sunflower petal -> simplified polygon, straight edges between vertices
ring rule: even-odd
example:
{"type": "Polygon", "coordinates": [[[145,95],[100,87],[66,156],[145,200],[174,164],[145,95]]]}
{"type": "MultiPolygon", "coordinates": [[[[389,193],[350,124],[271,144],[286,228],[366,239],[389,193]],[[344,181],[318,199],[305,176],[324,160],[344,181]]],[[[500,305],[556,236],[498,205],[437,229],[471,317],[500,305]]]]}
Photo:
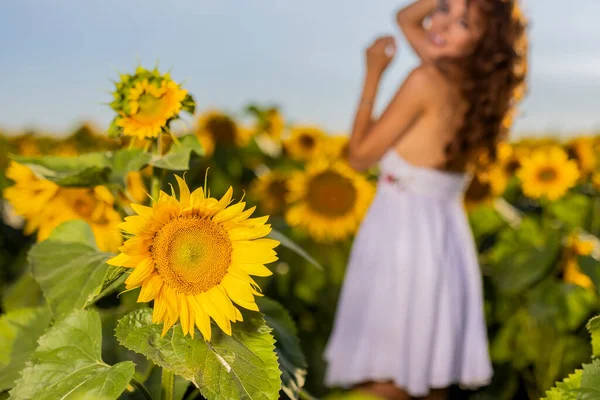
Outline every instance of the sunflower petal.
{"type": "Polygon", "coordinates": [[[178,183],[179,187],[180,194],[179,199],[180,202],[182,207],[188,207],[190,204],[190,192],[189,188],[184,180],[180,177],[176,175],[175,176],[175,177],[178,183]]]}
{"type": "Polygon", "coordinates": [[[218,223],[227,221],[239,215],[243,210],[246,204],[245,202],[239,202],[220,211],[212,218],[213,221],[218,223]]]}
{"type": "MultiPolygon", "coordinates": [[[[230,321],[211,301],[206,292],[198,295],[198,301],[210,316],[216,322],[220,329],[224,331],[226,334],[231,335],[231,326],[230,321]]],[[[210,290],[215,290],[214,288],[210,290]]]]}
{"type": "Polygon", "coordinates": [[[125,282],[127,289],[129,289],[140,286],[143,282],[151,276],[155,270],[154,263],[152,259],[146,259],[135,267],[133,271],[126,280],[125,282]]]}
{"type": "Polygon", "coordinates": [[[137,302],[148,302],[156,298],[160,292],[163,284],[163,280],[157,273],[153,274],[142,284],[141,289],[137,302]]]}

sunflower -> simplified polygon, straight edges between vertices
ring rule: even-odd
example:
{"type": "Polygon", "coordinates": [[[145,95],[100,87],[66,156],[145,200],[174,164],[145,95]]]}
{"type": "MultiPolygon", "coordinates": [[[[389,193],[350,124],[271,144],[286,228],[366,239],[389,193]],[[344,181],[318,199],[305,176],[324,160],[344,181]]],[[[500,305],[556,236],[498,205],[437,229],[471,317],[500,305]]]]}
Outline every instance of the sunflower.
{"type": "Polygon", "coordinates": [[[541,149],[533,151],[530,157],[522,160],[522,167],[517,171],[517,175],[522,183],[523,193],[527,196],[534,199],[545,198],[552,201],[562,197],[569,189],[575,185],[580,175],[576,162],[568,159],[566,152],[556,146],[546,149],[541,149]]]}
{"type": "Polygon", "coordinates": [[[493,196],[501,196],[505,191],[509,181],[515,175],[516,171],[520,168],[521,164],[520,158],[511,145],[505,142],[497,144],[497,156],[496,161],[493,165],[489,166],[485,176],[485,178],[489,184],[493,196]]]}
{"type": "Polygon", "coordinates": [[[308,161],[322,155],[324,143],[326,139],[325,132],[316,127],[306,126],[296,126],[291,129],[291,136],[284,141],[284,148],[292,160],[308,161]]]}
{"type": "Polygon", "coordinates": [[[127,174],[126,179],[126,189],[129,195],[133,201],[139,204],[144,202],[147,198],[148,190],[144,181],[144,178],[141,171],[132,171],[127,174]]]}
{"type": "Polygon", "coordinates": [[[348,160],[349,144],[349,137],[344,135],[328,136],[324,144],[324,152],[330,157],[334,159],[348,160]]]}
{"type": "Polygon", "coordinates": [[[266,213],[272,215],[281,215],[286,205],[286,198],[289,191],[288,184],[288,175],[282,172],[272,170],[259,176],[253,183],[251,189],[253,196],[259,199],[260,208],[266,213]]]}
{"type": "Polygon", "coordinates": [[[263,265],[278,260],[274,249],[280,242],[263,237],[272,230],[266,222],[269,217],[249,218],[255,208],[244,210],[245,203],[241,202],[231,205],[232,188],[219,200],[207,196],[206,192],[200,188],[191,193],[185,181],[176,175],[179,186],[179,199],[162,191],[152,207],[132,205],[137,214],[126,218],[120,227],[129,238],[120,249],[120,254],[107,262],[112,265],[132,268],[132,272],[125,282],[127,289],[142,287],[137,302],[148,302],[154,300],[153,323],[163,322],[163,336],[179,319],[184,334],[194,337],[194,325],[198,328],[207,342],[211,337],[210,317],[226,334],[231,335],[231,322],[242,321],[242,315],[234,303],[241,307],[258,311],[254,296],[259,294],[257,285],[250,275],[267,276],[272,272],[263,265]]]}
{"type": "Polygon", "coordinates": [[[163,130],[167,130],[169,121],[177,118],[182,110],[193,112],[194,108],[193,100],[184,89],[170,78],[169,74],[161,75],[157,70],[149,71],[139,66],[134,75],[122,75],[120,82],[116,83],[116,89],[113,94],[114,100],[110,106],[119,114],[113,121],[111,128],[112,133],[122,133],[126,136],[131,136],[142,140],[148,138],[156,138],[163,130]]]}
{"type": "Polygon", "coordinates": [[[120,215],[114,208],[114,198],[111,192],[104,186],[98,186],[91,188],[72,188],[62,187],[50,181],[41,178],[36,175],[28,167],[12,161],[7,171],[7,177],[16,183],[4,190],[4,197],[12,206],[15,212],[26,220],[25,229],[25,234],[32,234],[37,231],[37,240],[41,241],[46,239],[56,227],[69,220],[80,219],[86,221],[91,227],[95,237],[98,248],[104,251],[116,251],[122,242],[120,235],[116,228],[121,221],[120,215]]]}
{"type": "Polygon", "coordinates": [[[232,118],[226,114],[215,110],[208,110],[199,117],[196,133],[204,149],[206,155],[212,155],[216,146],[232,146],[243,147],[247,146],[254,132],[254,131],[246,127],[241,126],[232,118]]]}
{"type": "Polygon", "coordinates": [[[583,175],[587,175],[595,170],[597,162],[596,154],[594,149],[592,137],[580,137],[572,140],[565,146],[569,157],[577,162],[579,168],[583,175]]]}
{"type": "Polygon", "coordinates": [[[283,116],[280,111],[276,108],[270,108],[263,112],[256,125],[255,130],[258,132],[266,134],[271,140],[279,141],[284,130],[285,126],[285,120],[283,116]]]}
{"type": "Polygon", "coordinates": [[[566,282],[575,284],[585,288],[593,288],[594,285],[589,276],[583,273],[580,268],[577,260],[578,256],[587,256],[592,253],[594,246],[592,241],[578,239],[578,235],[574,234],[569,237],[565,254],[565,258],[563,274],[563,278],[566,282]]]}
{"type": "Polygon", "coordinates": [[[329,162],[321,159],[308,165],[305,171],[295,172],[290,179],[289,186],[288,202],[292,203],[285,215],[287,221],[291,226],[303,228],[319,242],[329,242],[344,239],[355,233],[372,199],[374,192],[374,186],[361,175],[357,173],[346,164],[340,161],[329,162]]]}

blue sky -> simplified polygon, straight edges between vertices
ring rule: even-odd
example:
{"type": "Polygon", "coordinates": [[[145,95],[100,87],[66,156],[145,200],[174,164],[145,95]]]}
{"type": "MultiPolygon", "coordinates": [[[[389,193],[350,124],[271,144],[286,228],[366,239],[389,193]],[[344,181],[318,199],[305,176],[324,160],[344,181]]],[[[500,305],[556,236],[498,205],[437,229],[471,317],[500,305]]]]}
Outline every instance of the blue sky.
{"type": "MultiPolygon", "coordinates": [[[[82,120],[91,120],[106,128],[113,115],[103,103],[110,100],[111,79],[116,79],[119,71],[132,71],[140,60],[144,66],[152,66],[158,61],[195,96],[199,109],[218,107],[236,113],[250,101],[279,104],[292,121],[320,124],[335,133],[348,131],[363,72],[363,48],[376,34],[399,34],[393,23],[393,11],[407,2],[387,0],[303,1],[279,0],[70,0],[3,0],[0,4],[0,74],[3,84],[0,94],[0,126],[9,130],[36,127],[56,132],[64,131],[82,120]]],[[[600,128],[600,25],[596,21],[600,11],[598,0],[524,0],[524,7],[531,20],[531,57],[530,94],[515,128],[520,133],[541,131],[574,132],[600,128]]],[[[402,42],[400,54],[383,83],[379,108],[384,104],[417,60],[402,42]]]]}

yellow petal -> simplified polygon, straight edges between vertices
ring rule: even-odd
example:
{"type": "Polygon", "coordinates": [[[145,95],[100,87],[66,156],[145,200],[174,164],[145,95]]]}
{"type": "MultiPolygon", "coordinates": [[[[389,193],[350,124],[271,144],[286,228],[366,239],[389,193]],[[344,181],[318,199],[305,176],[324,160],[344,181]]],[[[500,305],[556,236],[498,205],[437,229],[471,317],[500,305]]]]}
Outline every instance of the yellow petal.
{"type": "Polygon", "coordinates": [[[206,292],[198,295],[198,300],[201,305],[217,324],[226,334],[231,335],[231,326],[230,321],[210,300],[206,292]]]}
{"type": "Polygon", "coordinates": [[[242,202],[238,203],[228,207],[220,211],[211,219],[215,222],[222,222],[227,221],[239,215],[243,210],[246,204],[246,203],[242,202]]]}
{"type": "Polygon", "coordinates": [[[241,264],[243,263],[239,264],[239,268],[240,268],[246,272],[251,275],[262,277],[264,277],[269,276],[273,274],[272,271],[262,264],[241,264]]]}
{"type": "Polygon", "coordinates": [[[135,212],[142,217],[147,219],[151,217],[153,213],[153,208],[133,203],[129,204],[135,212]]]}
{"type": "Polygon", "coordinates": [[[232,198],[233,190],[233,189],[230,185],[230,187],[220,200],[215,204],[210,208],[221,210],[225,208],[230,204],[232,198]]]}
{"type": "Polygon", "coordinates": [[[140,293],[138,297],[138,302],[148,302],[156,298],[160,292],[163,284],[163,279],[157,274],[152,274],[142,285],[140,293]]]}
{"type": "Polygon", "coordinates": [[[154,263],[152,259],[146,259],[136,266],[133,271],[125,281],[127,289],[130,289],[139,286],[148,278],[152,275],[155,270],[154,263]]]}
{"type": "Polygon", "coordinates": [[[184,180],[180,177],[176,175],[175,176],[175,177],[178,183],[180,192],[179,200],[181,204],[182,207],[188,207],[190,204],[190,192],[189,188],[184,180]]]}
{"type": "Polygon", "coordinates": [[[123,253],[119,253],[118,255],[106,261],[107,264],[114,266],[119,266],[132,268],[136,265],[131,265],[131,260],[129,256],[123,253]]]}
{"type": "Polygon", "coordinates": [[[229,236],[231,240],[249,240],[261,238],[265,236],[271,232],[271,228],[270,225],[261,225],[254,227],[244,227],[231,229],[229,232],[229,236]]]}
{"type": "Polygon", "coordinates": [[[239,302],[254,302],[254,298],[249,284],[231,276],[232,275],[226,275],[222,280],[221,284],[225,289],[229,297],[233,301],[239,304],[239,302]]]}
{"type": "Polygon", "coordinates": [[[195,317],[195,323],[198,328],[206,341],[210,341],[212,331],[210,321],[210,317],[201,305],[198,300],[198,296],[190,296],[189,299],[190,307],[194,308],[193,309],[193,313],[195,317]]]}
{"type": "Polygon", "coordinates": [[[181,293],[178,294],[179,310],[180,310],[179,314],[181,326],[184,335],[190,333],[193,339],[193,323],[191,326],[191,333],[190,330],[190,322],[189,318],[190,316],[187,299],[185,295],[181,293]]]}
{"type": "Polygon", "coordinates": [[[199,188],[195,190],[191,193],[190,200],[190,205],[195,208],[201,207],[204,203],[205,197],[203,188],[199,188]]]}

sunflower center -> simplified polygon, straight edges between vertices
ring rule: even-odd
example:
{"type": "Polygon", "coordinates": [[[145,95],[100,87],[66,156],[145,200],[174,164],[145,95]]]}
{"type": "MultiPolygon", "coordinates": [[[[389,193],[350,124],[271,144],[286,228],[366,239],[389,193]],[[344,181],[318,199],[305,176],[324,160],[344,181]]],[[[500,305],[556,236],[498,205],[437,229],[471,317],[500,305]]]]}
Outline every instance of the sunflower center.
{"type": "Polygon", "coordinates": [[[269,196],[275,199],[280,202],[284,202],[287,194],[288,190],[285,180],[275,180],[268,185],[267,189],[269,196]]]}
{"type": "Polygon", "coordinates": [[[235,140],[236,136],[236,126],[234,121],[230,118],[226,116],[216,116],[211,118],[207,123],[206,128],[208,132],[210,132],[213,138],[217,142],[227,144],[233,144],[235,140]]]}
{"type": "Polygon", "coordinates": [[[307,201],[310,207],[315,211],[326,216],[336,217],[344,215],[353,210],[357,197],[357,192],[355,187],[350,180],[333,171],[325,171],[313,177],[309,183],[307,194],[307,201]]]}
{"type": "Polygon", "coordinates": [[[165,108],[166,104],[166,100],[165,96],[160,97],[156,97],[148,93],[144,93],[138,98],[139,109],[135,116],[136,119],[142,121],[153,121],[161,114],[165,108]]]}
{"type": "Polygon", "coordinates": [[[299,137],[299,142],[302,147],[307,150],[309,150],[313,148],[314,147],[316,143],[315,138],[307,134],[304,134],[299,137]]]}
{"type": "Polygon", "coordinates": [[[517,159],[511,159],[505,166],[505,170],[507,173],[508,174],[512,176],[520,167],[521,165],[520,161],[517,159]]]}
{"type": "Polygon", "coordinates": [[[96,208],[97,202],[92,193],[92,192],[85,189],[74,189],[62,188],[61,191],[64,197],[68,202],[74,211],[79,215],[85,218],[89,218],[93,213],[96,208]]]}
{"type": "Polygon", "coordinates": [[[152,254],[158,273],[168,285],[179,292],[191,295],[198,294],[209,290],[219,284],[225,275],[231,262],[232,250],[232,243],[223,227],[205,218],[192,216],[175,218],[161,228],[154,237],[152,249],[152,254]]]}
{"type": "Polygon", "coordinates": [[[548,167],[541,169],[538,173],[538,179],[541,181],[546,182],[550,182],[555,180],[557,176],[557,172],[554,168],[550,167],[548,167]]]}

